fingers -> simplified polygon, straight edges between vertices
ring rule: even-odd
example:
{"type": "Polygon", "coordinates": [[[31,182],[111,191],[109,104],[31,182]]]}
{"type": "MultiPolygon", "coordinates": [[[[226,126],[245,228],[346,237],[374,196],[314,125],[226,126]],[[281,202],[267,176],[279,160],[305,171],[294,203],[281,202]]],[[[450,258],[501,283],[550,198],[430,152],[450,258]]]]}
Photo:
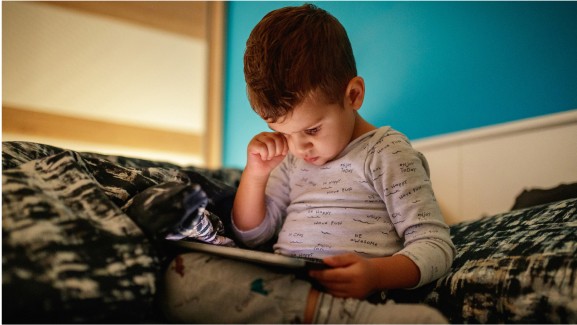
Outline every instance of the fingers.
{"type": "Polygon", "coordinates": [[[256,154],[260,155],[261,159],[267,161],[271,160],[276,157],[285,156],[288,152],[288,144],[285,137],[279,133],[263,132],[254,137],[252,141],[249,143],[249,147],[248,149],[250,154],[256,154]]]}
{"type": "Polygon", "coordinates": [[[353,254],[344,254],[325,258],[322,260],[334,268],[323,270],[311,270],[309,273],[310,276],[318,281],[320,285],[324,287],[326,291],[338,297],[353,297],[360,298],[366,296],[374,287],[369,279],[372,272],[370,262],[360,256],[353,254]]]}
{"type": "Polygon", "coordinates": [[[343,281],[342,278],[346,278],[346,276],[350,271],[345,268],[359,262],[363,259],[356,254],[348,253],[349,254],[338,255],[327,257],[323,259],[324,263],[332,267],[332,268],[324,270],[314,270],[310,271],[310,275],[318,280],[325,281],[338,282],[343,281]]]}
{"type": "Polygon", "coordinates": [[[322,282],[329,283],[342,283],[349,282],[348,271],[341,268],[333,268],[335,269],[317,270],[311,270],[309,273],[310,276],[322,282]]]}
{"type": "Polygon", "coordinates": [[[319,283],[324,289],[327,292],[334,296],[339,297],[345,297],[362,298],[366,296],[368,290],[365,288],[363,283],[352,279],[347,277],[342,278],[338,277],[339,278],[326,279],[322,280],[316,279],[319,283]]]}
{"type": "Polygon", "coordinates": [[[359,262],[362,258],[359,256],[355,254],[351,253],[346,253],[348,254],[337,255],[328,257],[323,260],[325,263],[332,267],[345,267],[359,262]]]}

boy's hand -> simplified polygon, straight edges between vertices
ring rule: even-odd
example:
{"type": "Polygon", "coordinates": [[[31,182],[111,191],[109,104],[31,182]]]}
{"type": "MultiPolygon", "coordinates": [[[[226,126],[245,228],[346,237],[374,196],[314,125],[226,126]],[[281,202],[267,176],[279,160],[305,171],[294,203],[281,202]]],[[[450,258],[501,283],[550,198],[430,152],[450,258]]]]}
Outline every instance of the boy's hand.
{"type": "Polygon", "coordinates": [[[283,160],[288,153],[289,150],[287,140],[282,134],[274,132],[264,132],[255,136],[249,143],[247,150],[247,163],[245,170],[249,169],[254,173],[268,176],[273,169],[283,160]]]}
{"type": "Polygon", "coordinates": [[[330,269],[309,271],[309,275],[320,283],[326,290],[330,294],[337,297],[350,297],[360,299],[366,298],[370,294],[376,289],[374,282],[380,275],[377,269],[370,260],[355,254],[350,253],[348,254],[340,255],[324,258],[323,261],[333,268],[330,269]]]}
{"type": "Polygon", "coordinates": [[[289,150],[286,138],[281,133],[264,132],[254,136],[249,143],[247,149],[247,163],[242,174],[235,198],[233,208],[233,216],[236,226],[241,230],[248,230],[253,229],[261,224],[266,215],[265,193],[267,181],[270,174],[273,169],[282,162],[289,150]]]}
{"type": "Polygon", "coordinates": [[[355,254],[351,253],[324,258],[323,261],[334,269],[309,271],[309,275],[323,285],[328,293],[338,297],[351,297],[360,299],[365,298],[376,290],[381,289],[411,288],[416,286],[419,282],[420,278],[420,271],[418,267],[410,258],[400,254],[384,257],[379,257],[367,259],[355,254]]]}

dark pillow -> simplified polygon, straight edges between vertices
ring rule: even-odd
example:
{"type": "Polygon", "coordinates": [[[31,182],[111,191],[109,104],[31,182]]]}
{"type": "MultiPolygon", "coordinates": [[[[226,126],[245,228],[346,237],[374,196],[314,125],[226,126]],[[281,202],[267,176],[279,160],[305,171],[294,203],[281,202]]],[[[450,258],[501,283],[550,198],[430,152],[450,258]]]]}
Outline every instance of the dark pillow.
{"type": "Polygon", "coordinates": [[[511,210],[528,208],[529,207],[540,205],[572,198],[577,198],[577,182],[572,184],[562,184],[556,187],[548,189],[537,189],[523,190],[523,192],[517,196],[514,205],[511,210]]]}

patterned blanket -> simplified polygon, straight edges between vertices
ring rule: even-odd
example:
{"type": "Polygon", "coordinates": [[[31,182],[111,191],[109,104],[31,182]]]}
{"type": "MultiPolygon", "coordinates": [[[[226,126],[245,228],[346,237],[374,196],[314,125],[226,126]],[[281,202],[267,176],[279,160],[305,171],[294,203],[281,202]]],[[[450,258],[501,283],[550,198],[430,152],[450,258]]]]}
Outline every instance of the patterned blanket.
{"type": "Polygon", "coordinates": [[[183,168],[170,164],[120,157],[70,151],[45,145],[21,142],[4,142],[2,160],[3,170],[2,183],[3,321],[10,323],[113,323],[160,322],[163,318],[154,306],[157,282],[165,264],[177,253],[161,241],[165,237],[179,238],[190,237],[208,242],[231,244],[222,221],[215,214],[228,216],[240,170],[226,170],[212,171],[192,167],[183,168]]]}
{"type": "MultiPolygon", "coordinates": [[[[179,251],[165,244],[163,238],[191,238],[230,246],[234,241],[230,227],[230,209],[241,171],[233,169],[210,170],[131,158],[70,151],[46,145],[22,142],[4,142],[2,157],[2,222],[3,276],[2,287],[3,321],[9,323],[165,323],[155,301],[159,279],[166,265],[179,251]]],[[[449,274],[435,282],[415,290],[399,290],[389,293],[397,301],[428,303],[442,311],[452,323],[577,323],[577,230],[577,198],[516,211],[451,226],[451,232],[458,254],[449,274]]]]}
{"type": "Polygon", "coordinates": [[[412,302],[425,302],[441,310],[452,323],[577,323],[577,198],[554,203],[483,218],[475,221],[465,222],[451,226],[451,235],[458,252],[450,272],[445,276],[434,283],[416,290],[396,292],[397,300],[412,302]]]}

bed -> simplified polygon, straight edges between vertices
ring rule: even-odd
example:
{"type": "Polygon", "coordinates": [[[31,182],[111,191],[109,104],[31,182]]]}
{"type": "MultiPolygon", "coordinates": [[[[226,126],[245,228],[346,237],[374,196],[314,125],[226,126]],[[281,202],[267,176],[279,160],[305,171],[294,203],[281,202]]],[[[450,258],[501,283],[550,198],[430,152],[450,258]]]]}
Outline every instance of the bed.
{"type": "MultiPolygon", "coordinates": [[[[166,323],[158,305],[159,280],[165,267],[181,251],[162,240],[167,236],[177,239],[186,237],[219,244],[235,241],[230,229],[230,210],[241,172],[237,169],[208,169],[134,158],[75,151],[38,143],[13,141],[2,143],[2,266],[3,276],[2,291],[3,323],[166,323]]],[[[577,323],[577,197],[572,186],[567,195],[532,204],[522,203],[511,211],[451,225],[451,234],[458,253],[449,273],[437,281],[415,290],[400,290],[389,293],[397,301],[426,303],[438,309],[453,323],[577,323]]]]}

